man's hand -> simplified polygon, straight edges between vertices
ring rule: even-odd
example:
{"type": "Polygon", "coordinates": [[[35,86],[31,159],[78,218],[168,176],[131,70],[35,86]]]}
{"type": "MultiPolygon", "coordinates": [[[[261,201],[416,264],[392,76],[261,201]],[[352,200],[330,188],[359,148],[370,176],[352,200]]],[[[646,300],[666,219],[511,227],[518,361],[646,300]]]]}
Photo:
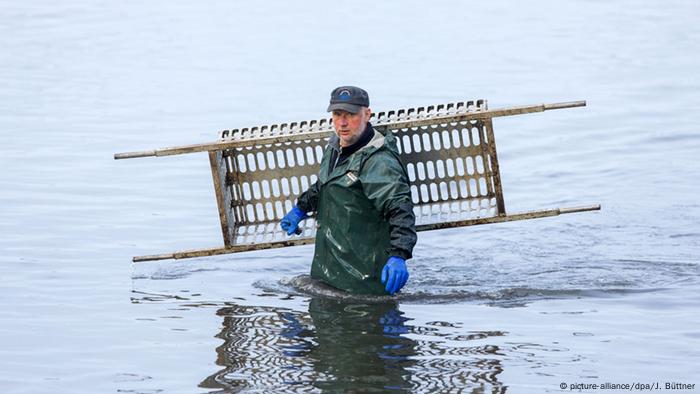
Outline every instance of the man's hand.
{"type": "Polygon", "coordinates": [[[409,277],[405,261],[403,258],[395,256],[390,256],[382,271],[381,278],[381,282],[386,284],[385,290],[391,295],[393,295],[401,289],[406,283],[409,277]]]}
{"type": "Polygon", "coordinates": [[[307,218],[307,214],[295,205],[282,219],[280,223],[283,230],[287,231],[287,235],[297,234],[301,234],[302,230],[298,226],[301,221],[307,218]]]}

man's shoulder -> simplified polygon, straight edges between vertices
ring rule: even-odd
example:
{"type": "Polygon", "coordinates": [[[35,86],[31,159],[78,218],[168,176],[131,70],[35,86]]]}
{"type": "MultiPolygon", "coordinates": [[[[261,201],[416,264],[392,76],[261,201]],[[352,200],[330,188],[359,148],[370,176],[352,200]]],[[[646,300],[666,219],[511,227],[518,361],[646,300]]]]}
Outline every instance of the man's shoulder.
{"type": "Polygon", "coordinates": [[[369,154],[365,159],[362,172],[377,172],[377,171],[386,173],[399,172],[404,172],[403,165],[398,155],[398,153],[386,148],[384,145],[369,154]]]}
{"type": "Polygon", "coordinates": [[[398,160],[398,152],[393,149],[389,146],[388,147],[385,143],[380,145],[376,145],[368,152],[366,159],[367,161],[374,160],[398,160]]]}

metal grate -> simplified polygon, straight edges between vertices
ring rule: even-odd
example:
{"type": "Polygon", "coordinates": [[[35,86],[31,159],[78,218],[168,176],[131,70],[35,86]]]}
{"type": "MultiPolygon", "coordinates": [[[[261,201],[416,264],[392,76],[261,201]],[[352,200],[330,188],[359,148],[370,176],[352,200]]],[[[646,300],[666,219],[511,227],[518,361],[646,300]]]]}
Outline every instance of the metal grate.
{"type": "MultiPolygon", "coordinates": [[[[444,105],[404,109],[378,113],[371,120],[374,126],[387,127],[397,137],[399,150],[411,182],[411,192],[418,225],[488,217],[504,214],[503,202],[492,127],[490,118],[449,121],[451,117],[488,110],[485,99],[444,105]]],[[[222,131],[220,141],[274,141],[278,136],[288,142],[249,144],[210,153],[216,186],[218,173],[219,187],[217,191],[225,245],[233,245],[281,242],[290,239],[279,227],[279,221],[292,207],[297,197],[317,180],[317,175],[324,148],[333,130],[329,118],[316,121],[292,123],[222,131]]],[[[311,218],[303,222],[301,238],[315,238],[316,221],[311,218]]]]}
{"type": "MultiPolygon", "coordinates": [[[[230,149],[225,153],[228,178],[226,192],[231,195],[230,207],[235,224],[231,230],[234,244],[269,242],[284,240],[288,237],[279,229],[279,221],[292,207],[297,197],[317,180],[318,167],[321,161],[326,140],[316,139],[314,140],[230,149]]],[[[303,237],[313,237],[315,233],[315,222],[313,218],[302,222],[303,237]]]]}
{"type": "Polygon", "coordinates": [[[448,221],[465,220],[480,217],[489,217],[499,214],[498,201],[501,197],[495,185],[500,182],[499,173],[494,171],[495,147],[491,145],[484,121],[464,121],[417,127],[395,131],[400,142],[399,147],[402,159],[408,172],[417,224],[424,225],[448,221]]]}
{"type": "MultiPolygon", "coordinates": [[[[600,205],[546,209],[506,214],[492,122],[493,117],[518,115],[585,106],[586,101],[578,101],[508,107],[489,110],[484,99],[443,105],[403,109],[374,114],[372,124],[385,127],[397,137],[399,149],[411,183],[411,192],[419,231],[549,217],[571,213],[600,210],[600,205]]],[[[291,207],[298,195],[315,182],[324,147],[334,131],[330,119],[316,120],[222,131],[218,141],[142,151],[116,153],[114,159],[166,156],[208,151],[224,243],[224,247],[187,250],[163,254],[134,257],[133,262],[208,256],[313,243],[316,224],[312,217],[303,222],[303,233],[297,237],[286,237],[277,223],[291,207]]]]}

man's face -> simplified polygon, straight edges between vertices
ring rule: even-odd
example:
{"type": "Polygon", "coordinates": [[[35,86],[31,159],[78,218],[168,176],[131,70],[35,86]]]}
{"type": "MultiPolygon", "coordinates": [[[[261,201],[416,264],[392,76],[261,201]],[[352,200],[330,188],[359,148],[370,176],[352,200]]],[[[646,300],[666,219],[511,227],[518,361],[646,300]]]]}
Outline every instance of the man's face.
{"type": "Polygon", "coordinates": [[[356,113],[355,114],[341,110],[334,110],[332,113],[332,119],[334,127],[339,138],[341,147],[346,147],[351,145],[357,141],[361,135],[371,115],[371,110],[365,107],[356,113]]]}

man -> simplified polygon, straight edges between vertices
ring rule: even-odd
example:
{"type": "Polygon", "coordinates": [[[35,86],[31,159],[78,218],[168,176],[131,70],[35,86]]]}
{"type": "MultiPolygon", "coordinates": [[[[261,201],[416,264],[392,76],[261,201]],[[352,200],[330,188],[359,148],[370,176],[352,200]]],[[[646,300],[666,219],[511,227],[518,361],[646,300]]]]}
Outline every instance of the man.
{"type": "Polygon", "coordinates": [[[360,294],[396,294],[405,284],[409,277],[405,261],[411,258],[416,239],[415,222],[408,177],[399,157],[395,138],[391,132],[374,128],[369,122],[371,115],[368,93],[359,87],[343,86],[332,91],[328,112],[332,112],[332,119],[335,132],[324,152],[317,182],[298,197],[297,204],[281,221],[281,226],[290,236],[297,231],[299,222],[307,217],[307,213],[316,212],[317,230],[311,276],[339,289],[360,294]]]}

